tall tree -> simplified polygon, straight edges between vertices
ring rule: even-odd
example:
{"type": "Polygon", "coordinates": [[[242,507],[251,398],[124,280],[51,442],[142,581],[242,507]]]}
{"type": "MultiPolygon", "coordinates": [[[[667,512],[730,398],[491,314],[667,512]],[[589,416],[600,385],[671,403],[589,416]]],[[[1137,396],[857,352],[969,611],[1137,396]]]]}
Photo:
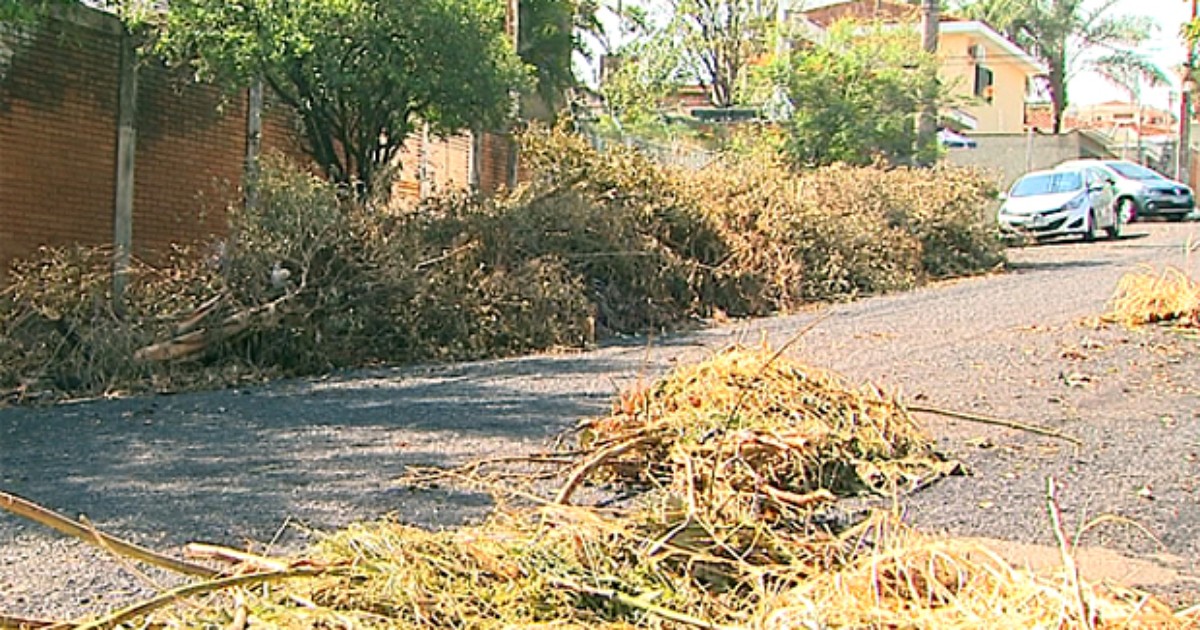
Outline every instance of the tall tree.
{"type": "Polygon", "coordinates": [[[536,81],[536,93],[544,103],[552,109],[558,109],[564,102],[565,90],[577,84],[573,69],[573,55],[577,53],[586,55],[587,51],[581,36],[585,33],[594,33],[602,30],[597,18],[598,6],[594,0],[519,0],[520,17],[519,22],[520,32],[518,50],[522,61],[534,68],[536,81]]]}
{"type": "Polygon", "coordinates": [[[1111,11],[1118,0],[1091,2],[1084,0],[958,0],[958,9],[970,17],[985,20],[1045,63],[1048,69],[1047,79],[1052,105],[1054,134],[1061,131],[1063,115],[1069,102],[1067,83],[1072,73],[1080,68],[1080,61],[1084,53],[1098,49],[1111,52],[1135,47],[1148,39],[1156,28],[1155,20],[1146,16],[1111,15],[1111,11]]]}
{"type": "Polygon", "coordinates": [[[419,119],[438,133],[450,133],[472,124],[498,124],[511,112],[511,92],[523,85],[525,72],[503,31],[503,5],[485,0],[317,0],[172,0],[157,46],[174,60],[191,63],[201,75],[235,87],[260,78],[272,94],[297,112],[309,153],[332,181],[353,186],[360,195],[366,194],[385,167],[391,163],[419,119]]]}
{"type": "Polygon", "coordinates": [[[673,13],[667,32],[679,38],[687,62],[699,81],[708,88],[713,105],[726,108],[736,103],[745,72],[751,61],[765,52],[768,40],[768,34],[775,24],[777,6],[774,0],[669,0],[673,13]]]}

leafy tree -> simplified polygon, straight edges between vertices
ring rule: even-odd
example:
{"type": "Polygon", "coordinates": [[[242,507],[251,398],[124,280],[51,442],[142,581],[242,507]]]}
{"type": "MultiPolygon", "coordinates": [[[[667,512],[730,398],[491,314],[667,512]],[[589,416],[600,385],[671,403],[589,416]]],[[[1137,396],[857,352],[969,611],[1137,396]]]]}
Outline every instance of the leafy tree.
{"type": "Polygon", "coordinates": [[[623,47],[618,54],[610,57],[609,63],[615,65],[615,69],[608,73],[599,89],[606,107],[607,121],[624,132],[645,133],[656,136],[655,129],[662,126],[662,116],[660,110],[663,100],[677,87],[686,82],[680,67],[681,53],[675,40],[660,35],[638,39],[623,47]]]}
{"type": "Polygon", "coordinates": [[[921,50],[919,41],[912,32],[878,26],[867,34],[855,33],[850,23],[834,25],[825,41],[793,52],[789,58],[777,62],[773,70],[777,84],[784,89],[794,109],[784,125],[788,133],[786,151],[794,163],[803,166],[815,166],[833,163],[868,164],[880,158],[893,162],[906,162],[937,148],[917,146],[916,116],[925,94],[938,91],[934,56],[921,50]]]}
{"type": "Polygon", "coordinates": [[[1118,50],[1090,62],[1089,67],[1117,86],[1126,91],[1131,98],[1139,103],[1144,88],[1166,85],[1170,80],[1166,72],[1146,56],[1130,50],[1118,50]]]}
{"type": "Polygon", "coordinates": [[[673,17],[666,31],[679,39],[687,68],[709,90],[712,103],[719,107],[728,107],[737,103],[747,67],[755,59],[764,53],[776,16],[776,3],[769,0],[669,0],[673,17]]]}
{"type": "Polygon", "coordinates": [[[601,30],[596,14],[599,8],[593,0],[520,0],[520,33],[518,47],[521,60],[535,69],[536,93],[550,109],[557,109],[564,103],[564,90],[576,84],[572,61],[573,53],[585,53],[586,48],[581,37],[581,33],[593,33],[601,30]]]}
{"type": "Polygon", "coordinates": [[[353,185],[360,195],[366,195],[381,170],[391,163],[418,120],[428,123],[436,133],[450,133],[470,125],[499,124],[511,111],[511,92],[523,85],[525,72],[503,31],[503,5],[485,0],[290,0],[172,0],[156,46],[170,58],[191,63],[200,75],[231,86],[243,86],[260,77],[271,94],[297,112],[308,152],[333,182],[353,185]]]}
{"type": "Polygon", "coordinates": [[[1131,49],[1149,38],[1156,28],[1155,22],[1147,16],[1114,16],[1109,13],[1118,0],[1087,1],[1083,0],[959,0],[959,10],[969,17],[986,21],[1044,62],[1048,69],[1048,85],[1052,103],[1054,133],[1060,133],[1063,115],[1069,102],[1067,82],[1072,72],[1078,69],[1081,54],[1092,49],[1114,51],[1131,49]]]}
{"type": "Polygon", "coordinates": [[[0,0],[0,22],[27,22],[35,19],[54,7],[77,4],[77,0],[0,0]]]}

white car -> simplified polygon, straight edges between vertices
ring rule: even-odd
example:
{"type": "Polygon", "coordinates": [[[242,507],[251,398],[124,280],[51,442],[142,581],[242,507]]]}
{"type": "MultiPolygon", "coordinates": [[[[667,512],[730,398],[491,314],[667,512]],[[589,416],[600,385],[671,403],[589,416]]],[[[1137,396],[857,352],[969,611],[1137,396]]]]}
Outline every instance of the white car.
{"type": "Polygon", "coordinates": [[[1072,235],[1078,235],[1089,241],[1094,240],[1098,231],[1102,229],[1114,240],[1120,236],[1123,223],[1114,203],[1116,196],[1112,177],[1092,165],[1031,172],[1019,178],[1002,198],[1003,202],[998,214],[998,222],[1003,233],[1028,235],[1040,239],[1072,235]]]}

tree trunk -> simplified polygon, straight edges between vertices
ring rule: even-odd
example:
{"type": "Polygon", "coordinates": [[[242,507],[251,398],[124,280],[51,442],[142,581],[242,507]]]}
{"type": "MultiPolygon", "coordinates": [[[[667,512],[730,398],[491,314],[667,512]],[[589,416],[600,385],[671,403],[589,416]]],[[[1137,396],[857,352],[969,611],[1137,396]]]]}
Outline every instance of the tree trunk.
{"type": "MultiPolygon", "coordinates": [[[[916,155],[918,164],[922,166],[931,166],[936,156],[936,152],[930,149],[936,145],[937,125],[936,83],[932,83],[929,87],[925,88],[918,114],[916,155]]],[[[937,55],[940,21],[937,0],[924,0],[922,8],[922,48],[927,54],[937,55]]]]}
{"type": "Polygon", "coordinates": [[[1056,135],[1061,133],[1064,113],[1068,103],[1065,84],[1065,60],[1060,57],[1053,60],[1050,65],[1049,78],[1052,107],[1052,132],[1056,135]]]}

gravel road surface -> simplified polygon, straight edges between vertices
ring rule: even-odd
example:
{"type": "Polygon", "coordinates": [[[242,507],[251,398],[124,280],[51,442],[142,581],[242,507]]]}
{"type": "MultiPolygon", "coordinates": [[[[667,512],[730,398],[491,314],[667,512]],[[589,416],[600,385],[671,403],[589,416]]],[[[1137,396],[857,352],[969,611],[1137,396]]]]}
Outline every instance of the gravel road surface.
{"type": "MultiPolygon", "coordinates": [[[[1105,512],[1133,519],[1158,539],[1128,527],[1104,527],[1090,532],[1084,542],[1119,553],[1117,567],[1151,566],[1167,572],[1151,586],[1165,594],[1200,602],[1200,340],[1158,328],[1139,332],[1087,324],[1084,319],[1101,313],[1121,274],[1144,264],[1177,265],[1200,278],[1200,258],[1184,254],[1200,235],[1197,224],[1137,223],[1117,242],[1053,244],[1012,251],[1012,272],[951,282],[915,291],[659,338],[622,340],[593,351],[464,364],[353,372],[319,379],[282,381],[259,388],[65,404],[49,408],[0,408],[0,488],[72,515],[85,514],[99,529],[170,551],[191,540],[292,551],[305,543],[311,531],[394,513],[406,522],[445,527],[476,519],[488,509],[486,498],[468,493],[412,491],[392,483],[411,464],[451,464],[468,458],[533,449],[580,418],[603,411],[615,388],[739,341],[783,343],[818,317],[824,318],[788,351],[798,359],[881,385],[925,404],[1042,424],[1082,439],[1083,447],[1029,433],[930,416],[920,417],[945,450],[968,465],[973,474],[947,480],[904,500],[906,518],[929,530],[1031,545],[1053,543],[1044,501],[1047,476],[1060,480],[1064,516],[1071,528],[1105,512]]],[[[153,592],[157,574],[140,576],[104,554],[13,516],[0,513],[0,612],[60,618],[106,610],[153,592]]],[[[1137,583],[1139,574],[1113,576],[1137,583]]]]}

